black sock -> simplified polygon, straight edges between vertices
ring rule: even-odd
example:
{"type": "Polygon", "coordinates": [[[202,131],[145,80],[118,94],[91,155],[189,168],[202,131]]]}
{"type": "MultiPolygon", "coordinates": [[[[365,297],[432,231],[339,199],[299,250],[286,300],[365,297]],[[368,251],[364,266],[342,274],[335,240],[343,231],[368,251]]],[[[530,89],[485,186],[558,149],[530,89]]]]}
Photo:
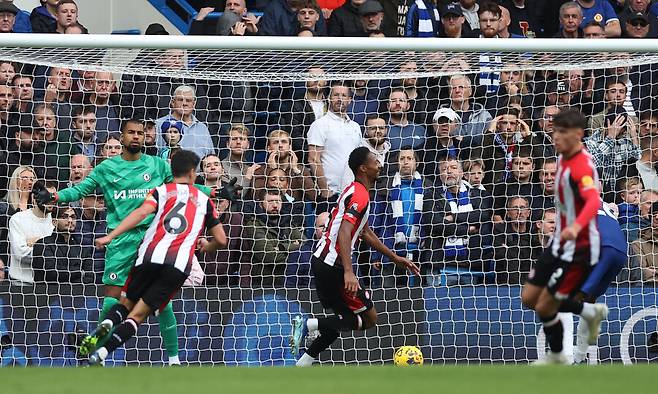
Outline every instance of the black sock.
{"type": "Polygon", "coordinates": [[[317,359],[320,353],[325,350],[338,338],[339,334],[338,330],[328,329],[319,329],[321,335],[315,339],[305,352],[314,359],[317,359]]]}
{"type": "Polygon", "coordinates": [[[583,307],[583,303],[582,301],[578,301],[571,299],[565,299],[560,305],[559,312],[567,312],[579,315],[582,313],[583,307]]]}
{"type": "Polygon", "coordinates": [[[108,351],[109,354],[122,345],[133,336],[135,335],[137,330],[138,324],[132,319],[128,318],[116,328],[110,338],[105,345],[105,347],[108,351]]]}
{"type": "Polygon", "coordinates": [[[327,330],[344,331],[350,331],[354,330],[359,329],[358,324],[358,316],[351,314],[344,315],[335,315],[330,317],[322,318],[318,318],[318,330],[322,331],[323,329],[327,330]]]}
{"type": "Polygon", "coordinates": [[[118,326],[121,322],[125,321],[129,312],[125,306],[121,304],[115,304],[108,312],[106,318],[113,322],[113,327],[118,326]]]}
{"type": "Polygon", "coordinates": [[[550,350],[554,353],[560,353],[563,349],[563,336],[564,332],[562,322],[556,314],[548,318],[541,318],[543,325],[543,329],[545,333],[546,341],[548,343],[550,350]]]}

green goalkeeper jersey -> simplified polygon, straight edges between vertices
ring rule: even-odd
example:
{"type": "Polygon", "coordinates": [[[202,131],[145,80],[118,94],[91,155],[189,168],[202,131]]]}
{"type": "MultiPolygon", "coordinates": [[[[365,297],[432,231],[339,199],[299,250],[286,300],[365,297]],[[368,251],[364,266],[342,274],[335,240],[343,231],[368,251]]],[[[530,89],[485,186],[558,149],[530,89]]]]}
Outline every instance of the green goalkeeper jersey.
{"type": "MultiPolygon", "coordinates": [[[[116,228],[125,217],[142,205],[148,192],[156,187],[173,180],[170,165],[163,159],[156,157],[142,154],[138,160],[132,161],[126,161],[119,155],[105,160],[92,170],[90,174],[78,185],[64,189],[58,192],[59,202],[67,202],[76,201],[90,194],[98,187],[102,189],[105,199],[107,227],[111,229],[116,228]]],[[[152,220],[153,214],[141,222],[138,226],[149,225],[152,220]]],[[[200,190],[206,194],[210,195],[210,188],[197,185],[200,190]]]]}

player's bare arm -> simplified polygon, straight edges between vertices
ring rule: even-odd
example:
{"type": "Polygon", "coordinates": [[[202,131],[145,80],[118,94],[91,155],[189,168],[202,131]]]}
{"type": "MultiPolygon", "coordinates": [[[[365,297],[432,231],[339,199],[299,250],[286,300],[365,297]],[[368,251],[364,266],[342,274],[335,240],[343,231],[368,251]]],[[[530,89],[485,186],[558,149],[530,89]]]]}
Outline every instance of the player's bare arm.
{"type": "Polygon", "coordinates": [[[228,244],[228,240],[222,225],[218,224],[210,229],[209,231],[213,238],[210,242],[204,239],[200,239],[201,245],[200,250],[205,253],[210,253],[222,248],[225,248],[228,244]]]}
{"type": "Polygon", "coordinates": [[[407,269],[416,275],[420,275],[420,271],[418,266],[410,260],[396,254],[383,244],[373,231],[370,229],[369,225],[366,225],[362,233],[362,239],[375,249],[381,253],[399,267],[407,269]]]}
{"type": "Polygon", "coordinates": [[[109,234],[96,240],[95,244],[97,249],[102,249],[116,237],[134,228],[148,216],[156,211],[156,206],[151,202],[147,200],[143,205],[128,216],[109,234]]]}
{"type": "Polygon", "coordinates": [[[339,253],[344,272],[344,282],[346,291],[352,293],[356,293],[360,288],[358,280],[352,269],[351,246],[351,241],[354,224],[346,220],[342,220],[337,237],[339,248],[340,246],[339,253]]]}

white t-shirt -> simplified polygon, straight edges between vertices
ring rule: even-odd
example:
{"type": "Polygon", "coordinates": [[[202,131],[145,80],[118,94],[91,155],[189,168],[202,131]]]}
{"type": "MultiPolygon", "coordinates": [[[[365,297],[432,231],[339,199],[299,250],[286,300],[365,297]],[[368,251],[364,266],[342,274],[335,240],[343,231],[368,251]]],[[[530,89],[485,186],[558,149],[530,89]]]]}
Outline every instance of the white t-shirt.
{"type": "Polygon", "coordinates": [[[36,237],[43,238],[51,235],[54,229],[51,214],[47,214],[45,218],[36,217],[32,209],[27,210],[15,213],[9,220],[9,230],[8,235],[10,247],[10,253],[9,276],[13,281],[18,281],[24,283],[34,283],[34,274],[32,266],[32,257],[33,247],[26,244],[28,240],[36,237]]]}
{"type": "Polygon", "coordinates": [[[309,104],[313,110],[314,114],[316,120],[325,115],[325,101],[323,100],[308,100],[309,104]]]}
{"type": "Polygon", "coordinates": [[[308,144],[318,146],[323,148],[322,156],[321,160],[328,187],[333,193],[340,193],[344,187],[353,181],[353,175],[349,169],[348,162],[350,153],[356,148],[360,146],[361,138],[361,131],[359,125],[348,118],[343,118],[329,111],[324,116],[318,119],[311,124],[308,134],[308,144]]]}

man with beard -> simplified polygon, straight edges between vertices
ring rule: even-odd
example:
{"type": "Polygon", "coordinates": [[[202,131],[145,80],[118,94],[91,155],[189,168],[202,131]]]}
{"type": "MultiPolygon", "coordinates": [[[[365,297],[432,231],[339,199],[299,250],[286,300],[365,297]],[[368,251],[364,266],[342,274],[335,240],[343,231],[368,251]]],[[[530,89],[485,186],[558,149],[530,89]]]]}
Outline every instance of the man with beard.
{"type": "Polygon", "coordinates": [[[371,115],[366,121],[364,137],[361,142],[361,146],[367,147],[375,156],[382,167],[384,167],[388,161],[388,154],[391,148],[391,144],[388,140],[388,135],[389,127],[384,119],[374,115],[371,115]]]}
{"type": "Polygon", "coordinates": [[[404,146],[410,146],[415,149],[419,149],[424,145],[426,136],[426,129],[422,126],[411,122],[408,118],[409,105],[408,98],[403,90],[398,88],[391,91],[388,102],[387,107],[389,115],[389,139],[392,151],[398,151],[404,146]]]}
{"type": "MultiPolygon", "coordinates": [[[[173,180],[170,166],[162,159],[141,153],[144,143],[144,125],[142,121],[130,119],[123,122],[121,138],[123,149],[122,154],[105,160],[100,164],[78,185],[52,193],[43,187],[35,193],[36,201],[44,204],[52,201],[65,203],[79,200],[92,193],[98,188],[102,189],[107,209],[107,226],[109,230],[115,229],[124,218],[141,206],[148,193],[156,187],[173,180]]],[[[103,321],[109,310],[118,303],[122,288],[128,279],[128,275],[136,259],[138,248],[151,221],[146,220],[135,228],[115,238],[106,248],[103,282],[105,286],[103,305],[98,321],[103,321]]],[[[170,302],[160,313],[159,322],[170,365],[180,364],[178,356],[178,340],[176,320],[170,302]]],[[[86,337],[82,351],[90,353],[95,350],[99,337],[86,337]]],[[[202,186],[197,187],[207,194],[211,194],[210,189],[202,186]]]]}
{"type": "Polygon", "coordinates": [[[441,14],[441,24],[442,26],[439,32],[439,37],[452,38],[470,38],[475,37],[468,23],[466,23],[463,14],[462,9],[459,4],[455,4],[453,3],[446,6],[441,14]]]}

